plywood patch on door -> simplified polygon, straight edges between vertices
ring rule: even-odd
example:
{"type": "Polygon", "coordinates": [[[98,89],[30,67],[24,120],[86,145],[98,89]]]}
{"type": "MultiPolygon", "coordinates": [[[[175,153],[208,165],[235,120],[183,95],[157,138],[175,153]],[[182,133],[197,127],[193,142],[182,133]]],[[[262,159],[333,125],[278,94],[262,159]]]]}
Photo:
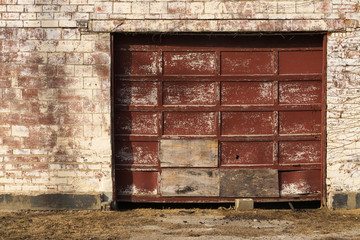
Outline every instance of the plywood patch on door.
{"type": "Polygon", "coordinates": [[[161,175],[161,181],[160,190],[163,196],[205,196],[212,197],[219,196],[219,170],[215,169],[163,169],[161,175]]]}
{"type": "Polygon", "coordinates": [[[160,159],[161,167],[218,167],[218,140],[161,140],[160,145],[160,159]]]}
{"type": "Polygon", "coordinates": [[[279,190],[278,171],[274,169],[231,169],[227,170],[220,170],[220,196],[223,197],[279,197],[279,190]]]}

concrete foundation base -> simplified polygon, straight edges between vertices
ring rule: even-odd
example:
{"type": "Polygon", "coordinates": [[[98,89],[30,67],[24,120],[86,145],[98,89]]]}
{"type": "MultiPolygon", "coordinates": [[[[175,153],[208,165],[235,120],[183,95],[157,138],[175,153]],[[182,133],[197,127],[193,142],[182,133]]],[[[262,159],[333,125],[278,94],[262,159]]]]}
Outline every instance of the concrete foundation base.
{"type": "Polygon", "coordinates": [[[329,194],[329,205],[328,205],[330,209],[359,209],[360,207],[360,193],[358,192],[334,192],[329,194]]]}
{"type": "Polygon", "coordinates": [[[85,195],[65,194],[44,194],[32,196],[26,195],[22,195],[2,194],[0,197],[0,210],[10,211],[25,210],[59,210],[63,209],[72,210],[84,210],[101,209],[101,198],[100,194],[96,195],[91,195],[83,194],[85,195]]]}

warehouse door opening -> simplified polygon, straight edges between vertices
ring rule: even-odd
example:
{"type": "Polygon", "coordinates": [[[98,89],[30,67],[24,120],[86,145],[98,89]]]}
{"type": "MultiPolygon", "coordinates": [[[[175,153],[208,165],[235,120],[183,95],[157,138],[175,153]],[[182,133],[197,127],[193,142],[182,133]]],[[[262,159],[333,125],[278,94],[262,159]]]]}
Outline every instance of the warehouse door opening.
{"type": "Polygon", "coordinates": [[[215,35],[124,35],[113,35],[113,121],[115,177],[115,193],[117,201],[146,202],[230,202],[237,198],[251,198],[256,201],[321,200],[323,192],[324,138],[324,64],[323,35],[261,36],[215,35]]]}

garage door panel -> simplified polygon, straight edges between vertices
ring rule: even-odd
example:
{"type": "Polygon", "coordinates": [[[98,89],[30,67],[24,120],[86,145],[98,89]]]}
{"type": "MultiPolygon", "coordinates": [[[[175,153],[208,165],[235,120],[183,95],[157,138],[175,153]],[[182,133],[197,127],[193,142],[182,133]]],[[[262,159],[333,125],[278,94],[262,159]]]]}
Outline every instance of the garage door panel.
{"type": "Polygon", "coordinates": [[[221,104],[226,105],[238,105],[261,104],[274,104],[274,97],[273,95],[274,91],[272,82],[221,82],[221,104]]]}
{"type": "Polygon", "coordinates": [[[308,134],[321,133],[321,111],[284,111],[279,113],[280,134],[308,134]]]}
{"type": "Polygon", "coordinates": [[[275,73],[274,60],[275,60],[273,52],[244,52],[221,52],[221,74],[224,75],[272,75],[275,73]]]}
{"type": "Polygon", "coordinates": [[[161,183],[160,188],[162,196],[192,196],[215,197],[219,196],[219,169],[163,169],[161,176],[161,183]]]}
{"type": "Polygon", "coordinates": [[[260,38],[243,36],[235,38],[223,36],[209,37],[204,35],[188,36],[161,36],[161,40],[148,34],[118,37],[115,33],[114,40],[113,118],[115,171],[117,200],[131,201],[180,202],[232,201],[236,198],[252,198],[256,201],[296,199],[302,200],[321,199],[322,174],[324,161],[322,129],[323,103],[323,52],[320,47],[323,43],[323,37],[296,36],[288,37],[275,36],[260,38]]]}
{"type": "Polygon", "coordinates": [[[117,141],[115,148],[116,149],[115,154],[116,164],[124,165],[143,166],[158,166],[159,162],[158,155],[159,155],[158,150],[158,142],[151,142],[121,141],[117,141]]]}
{"type": "Polygon", "coordinates": [[[216,135],[216,112],[164,112],[164,135],[216,135]]]}
{"type": "Polygon", "coordinates": [[[159,114],[155,112],[132,112],[124,111],[122,112],[118,112],[115,119],[115,134],[123,134],[128,135],[132,134],[139,135],[158,135],[158,128],[159,114]]]}
{"type": "Polygon", "coordinates": [[[223,197],[279,197],[279,192],[278,171],[274,169],[236,169],[228,170],[222,169],[224,170],[220,170],[220,196],[223,197]]]}
{"type": "Polygon", "coordinates": [[[163,104],[166,105],[216,105],[216,84],[213,82],[164,82],[163,89],[163,104]]]}
{"type": "Polygon", "coordinates": [[[147,195],[158,195],[158,172],[137,171],[125,170],[116,170],[117,192],[118,195],[132,195],[136,196],[147,195]]]}
{"type": "Polygon", "coordinates": [[[136,75],[156,75],[159,71],[159,66],[158,61],[159,57],[157,52],[147,51],[114,51],[114,57],[122,63],[115,66],[114,71],[115,75],[123,75],[127,76],[136,75]]]}
{"type": "Polygon", "coordinates": [[[222,115],[222,130],[221,128],[222,135],[253,135],[270,134],[274,134],[274,112],[223,112],[222,115]]]}
{"type": "Polygon", "coordinates": [[[280,185],[280,190],[281,196],[305,195],[312,194],[319,194],[321,191],[321,170],[306,170],[304,171],[293,171],[281,172],[279,173],[280,185]]]}
{"type": "Polygon", "coordinates": [[[316,165],[321,163],[321,141],[280,141],[279,144],[279,164],[301,164],[306,163],[311,164],[315,163],[316,165]]]}
{"type": "Polygon", "coordinates": [[[160,145],[160,161],[161,167],[218,167],[218,140],[161,140],[160,145]]]}
{"type": "Polygon", "coordinates": [[[158,101],[158,90],[159,84],[154,82],[116,82],[115,104],[130,106],[153,106],[157,105],[158,101]]]}
{"type": "Polygon", "coordinates": [[[321,93],[322,85],[321,81],[297,81],[293,82],[279,82],[279,104],[312,104],[321,103],[321,93]]]}
{"type": "Polygon", "coordinates": [[[216,57],[215,52],[194,52],[196,51],[190,52],[163,52],[164,59],[164,63],[163,69],[164,75],[216,75],[216,57]]]}
{"type": "Polygon", "coordinates": [[[230,165],[234,166],[249,165],[272,165],[274,162],[273,157],[274,153],[273,146],[273,142],[221,142],[221,165],[223,166],[230,165]]]}
{"type": "Polygon", "coordinates": [[[287,51],[285,52],[279,52],[279,74],[322,74],[322,51],[287,51]]]}

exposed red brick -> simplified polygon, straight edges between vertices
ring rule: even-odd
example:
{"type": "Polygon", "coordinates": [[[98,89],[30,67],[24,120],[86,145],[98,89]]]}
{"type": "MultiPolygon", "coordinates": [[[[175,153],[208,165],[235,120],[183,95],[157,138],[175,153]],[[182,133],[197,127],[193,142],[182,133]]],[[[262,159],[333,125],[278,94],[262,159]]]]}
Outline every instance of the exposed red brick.
{"type": "Polygon", "coordinates": [[[21,114],[21,121],[23,125],[31,125],[38,124],[39,122],[39,116],[36,114],[30,113],[28,114],[21,114]]]}
{"type": "Polygon", "coordinates": [[[27,77],[19,77],[18,80],[18,85],[19,87],[30,88],[40,88],[44,87],[44,78],[40,77],[33,77],[29,76],[27,77]]]}
{"type": "Polygon", "coordinates": [[[104,53],[98,52],[100,53],[96,53],[86,54],[85,56],[84,63],[87,64],[109,64],[110,62],[110,55],[108,53],[104,53]]]}
{"type": "Polygon", "coordinates": [[[67,103],[68,107],[68,111],[71,113],[82,113],[83,110],[82,106],[82,102],[69,102],[67,103]]]}
{"type": "Polygon", "coordinates": [[[3,137],[3,145],[6,146],[10,147],[11,148],[21,148],[21,139],[17,137],[3,137]]]}
{"type": "Polygon", "coordinates": [[[39,102],[33,101],[14,101],[12,102],[11,103],[11,108],[13,112],[30,113],[31,113],[35,114],[40,112],[40,106],[39,102]]]}
{"type": "Polygon", "coordinates": [[[20,114],[16,113],[2,113],[0,116],[1,123],[4,124],[16,125],[21,124],[20,118],[20,114]]]}
{"type": "Polygon", "coordinates": [[[7,88],[11,87],[11,78],[4,77],[0,77],[0,88],[7,88]]]}
{"type": "Polygon", "coordinates": [[[39,73],[41,76],[45,76],[52,77],[57,75],[57,66],[55,65],[39,65],[39,73]]]}
{"type": "Polygon", "coordinates": [[[110,92],[107,88],[106,90],[94,90],[94,95],[93,99],[96,101],[109,101],[110,97],[110,92]]]}
{"type": "Polygon", "coordinates": [[[94,75],[101,77],[110,77],[110,66],[108,65],[95,65],[94,67],[93,65],[94,75]]]}
{"type": "Polygon", "coordinates": [[[39,76],[39,65],[22,65],[22,67],[20,69],[20,76],[31,76],[29,77],[39,76]]]}
{"type": "Polygon", "coordinates": [[[83,127],[81,126],[61,126],[58,132],[58,136],[61,137],[82,137],[83,135],[83,127]]]}
{"type": "Polygon", "coordinates": [[[37,100],[38,98],[38,90],[36,89],[22,89],[22,99],[25,100],[37,100]]]}
{"type": "Polygon", "coordinates": [[[9,126],[0,126],[0,135],[3,137],[12,135],[11,134],[11,127],[9,126]]]}
{"type": "Polygon", "coordinates": [[[94,51],[97,52],[110,52],[110,45],[108,41],[97,41],[95,42],[94,51]]]}

